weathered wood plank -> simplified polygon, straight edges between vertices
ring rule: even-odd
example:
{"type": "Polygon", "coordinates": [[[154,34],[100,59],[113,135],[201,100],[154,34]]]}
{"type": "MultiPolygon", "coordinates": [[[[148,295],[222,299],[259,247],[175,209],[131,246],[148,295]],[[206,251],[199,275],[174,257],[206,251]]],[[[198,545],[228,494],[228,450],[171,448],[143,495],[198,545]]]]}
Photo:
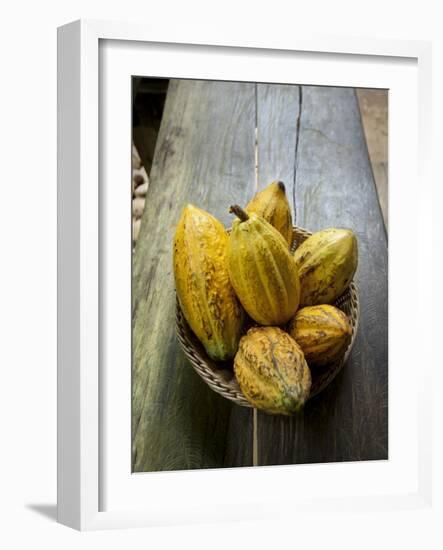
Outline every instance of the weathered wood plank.
{"type": "Polygon", "coordinates": [[[171,80],[151,172],[150,183],[133,265],[133,399],[132,421],[133,441],[133,471],[145,471],[202,468],[251,464],[251,415],[215,394],[197,375],[182,354],[175,333],[175,297],[172,267],[171,245],[175,227],[184,204],[192,202],[214,214],[225,224],[230,223],[229,204],[240,201],[245,202],[253,192],[255,163],[255,88],[253,84],[171,80]]]}
{"type": "MultiPolygon", "coordinates": [[[[266,180],[275,179],[272,172],[282,166],[297,168],[291,173],[286,167],[288,195],[295,196],[297,224],[313,231],[332,226],[350,227],[356,232],[359,243],[359,267],[356,279],[360,291],[361,313],[359,332],[351,358],[342,372],[326,391],[308,403],[303,413],[294,418],[275,417],[259,414],[258,429],[259,451],[259,464],[280,464],[378,459],[387,458],[388,439],[388,333],[387,240],[367,153],[354,90],[302,86],[299,142],[292,155],[290,146],[276,148],[274,156],[259,155],[259,173],[267,173],[266,180]],[[267,161],[272,168],[261,166],[267,161]],[[281,161],[276,157],[281,150],[281,161]]],[[[292,144],[297,126],[295,105],[300,103],[300,88],[272,89],[260,84],[257,109],[259,125],[260,149],[266,150],[286,140],[292,144]],[[279,113],[279,125],[268,119],[276,116],[266,103],[272,104],[269,94],[284,92],[285,98],[279,98],[279,104],[287,106],[287,114],[279,113]],[[267,132],[260,131],[260,126],[267,128],[267,132]]]]}
{"type": "Polygon", "coordinates": [[[233,405],[230,415],[224,464],[225,467],[248,466],[253,466],[253,409],[233,405]]]}
{"type": "Polygon", "coordinates": [[[357,89],[357,96],[365,135],[380,204],[386,229],[388,229],[388,90],[372,89],[357,89]]]}
{"type": "Polygon", "coordinates": [[[271,85],[257,84],[257,133],[258,155],[258,186],[260,190],[273,181],[278,180],[283,181],[287,187],[288,199],[294,209],[292,191],[294,179],[295,150],[297,145],[297,121],[299,113],[299,90],[297,86],[289,85],[271,85]]]}

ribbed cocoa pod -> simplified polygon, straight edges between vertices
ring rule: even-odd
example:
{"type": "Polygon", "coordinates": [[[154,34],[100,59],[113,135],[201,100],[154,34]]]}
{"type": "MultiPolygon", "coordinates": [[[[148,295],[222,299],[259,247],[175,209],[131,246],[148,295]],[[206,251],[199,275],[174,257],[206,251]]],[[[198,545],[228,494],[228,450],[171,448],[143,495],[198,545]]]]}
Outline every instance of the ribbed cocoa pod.
{"type": "Polygon", "coordinates": [[[355,235],[351,230],[330,228],[315,233],[307,239],[295,250],[294,257],[299,272],[301,290],[300,303],[301,307],[309,305],[326,304],[333,303],[347,288],[351,282],[357,268],[358,258],[357,240],[355,235]]]}
{"type": "Polygon", "coordinates": [[[223,225],[210,214],[192,205],[187,205],[183,211],[175,232],[173,261],[177,296],[185,318],[193,331],[205,348],[209,356],[215,360],[226,360],[232,358],[237,350],[244,319],[244,312],[235,294],[229,278],[226,254],[229,237],[223,225]]]}
{"type": "Polygon", "coordinates": [[[241,303],[251,318],[261,325],[281,325],[290,320],[297,310],[299,303],[300,285],[295,261],[288,248],[287,243],[279,232],[262,218],[253,213],[249,215],[237,206],[230,209],[241,219],[234,221],[228,244],[228,265],[230,280],[241,303]]]}
{"type": "Polygon", "coordinates": [[[291,210],[286,195],[284,183],[280,181],[274,181],[261,191],[257,192],[248,204],[244,210],[249,214],[254,213],[263,218],[280,232],[290,247],[292,243],[293,233],[291,210]]]}
{"type": "Polygon", "coordinates": [[[350,342],[352,334],[352,328],[346,315],[339,309],[331,305],[324,305],[310,306],[302,308],[298,311],[289,326],[288,332],[295,340],[301,348],[309,365],[322,366],[329,364],[341,358],[345,352],[350,342]]]}
{"type": "Polygon", "coordinates": [[[298,411],[304,404],[309,395],[311,384],[311,374],[301,349],[298,345],[287,333],[276,327],[254,327],[249,330],[246,335],[241,338],[239,348],[234,360],[234,371],[241,390],[253,407],[274,414],[290,415],[298,411]]]}

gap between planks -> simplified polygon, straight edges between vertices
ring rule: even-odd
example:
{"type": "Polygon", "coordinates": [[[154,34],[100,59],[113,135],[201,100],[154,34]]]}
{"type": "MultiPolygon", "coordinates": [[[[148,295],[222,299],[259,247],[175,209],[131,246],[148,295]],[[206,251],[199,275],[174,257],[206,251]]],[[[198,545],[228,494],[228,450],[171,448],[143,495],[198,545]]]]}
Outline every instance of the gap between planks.
{"type": "Polygon", "coordinates": [[[293,224],[296,225],[297,218],[296,203],[297,169],[298,171],[298,155],[299,141],[300,129],[302,110],[303,97],[302,86],[298,84],[298,94],[299,108],[297,117],[296,122],[296,136],[294,156],[293,184],[292,194],[293,212],[293,224]]]}
{"type": "Polygon", "coordinates": [[[258,85],[259,84],[255,83],[255,145],[254,143],[255,151],[255,194],[258,190],[258,165],[259,161],[258,152],[258,85]]]}
{"type": "MultiPolygon", "coordinates": [[[[298,84],[299,98],[299,110],[296,122],[296,138],[294,160],[293,202],[294,218],[294,224],[296,219],[296,207],[295,194],[297,170],[299,137],[300,130],[302,103],[302,86],[298,84]]],[[[257,193],[259,184],[258,179],[259,168],[258,135],[258,84],[255,83],[255,155],[255,193],[257,193]]],[[[252,417],[253,428],[252,447],[252,466],[259,466],[259,460],[258,451],[259,447],[258,442],[258,412],[256,408],[253,408],[252,417]]]]}
{"type": "MultiPolygon", "coordinates": [[[[258,85],[259,84],[255,83],[255,149],[255,194],[258,190],[258,161],[259,163],[258,154],[258,85]]],[[[253,407],[253,425],[252,458],[253,466],[258,466],[258,418],[257,409],[253,407]]]]}

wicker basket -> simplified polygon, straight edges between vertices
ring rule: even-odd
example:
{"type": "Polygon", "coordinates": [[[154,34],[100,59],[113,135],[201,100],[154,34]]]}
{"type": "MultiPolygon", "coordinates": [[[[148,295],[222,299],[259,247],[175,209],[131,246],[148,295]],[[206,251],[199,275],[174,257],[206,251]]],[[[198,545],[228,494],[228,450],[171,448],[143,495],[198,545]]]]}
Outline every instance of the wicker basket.
{"type": "MultiPolygon", "coordinates": [[[[185,354],[196,371],[210,387],[210,388],[224,397],[244,407],[252,407],[243,395],[234,375],[231,361],[224,363],[211,360],[187,323],[177,300],[176,305],[176,326],[178,338],[185,354]]],[[[357,332],[359,315],[359,300],[356,286],[353,281],[348,289],[334,304],[348,316],[352,329],[352,335],[350,343],[341,360],[335,362],[325,367],[311,369],[312,383],[309,399],[317,395],[328,386],[343,367],[352,349],[357,332]]],[[[304,229],[293,226],[293,250],[312,234],[304,229]]]]}

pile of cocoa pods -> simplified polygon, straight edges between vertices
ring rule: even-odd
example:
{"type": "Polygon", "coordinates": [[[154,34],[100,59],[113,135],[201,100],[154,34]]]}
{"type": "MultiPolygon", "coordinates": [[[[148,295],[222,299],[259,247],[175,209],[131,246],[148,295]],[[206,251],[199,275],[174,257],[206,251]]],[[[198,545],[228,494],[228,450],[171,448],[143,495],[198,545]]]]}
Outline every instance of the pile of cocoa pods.
{"type": "Polygon", "coordinates": [[[310,394],[312,369],[321,369],[341,358],[349,344],[352,332],[349,320],[343,312],[332,304],[346,291],[354,276],[358,261],[357,239],[351,229],[328,228],[313,234],[292,251],[293,227],[291,211],[283,182],[273,182],[254,196],[244,209],[234,204],[229,210],[236,216],[230,232],[211,214],[193,205],[186,205],[176,228],[173,246],[173,258],[176,293],[185,319],[211,359],[217,361],[233,360],[233,369],[242,392],[252,406],[273,414],[294,414],[303,406],[310,394]]]}

